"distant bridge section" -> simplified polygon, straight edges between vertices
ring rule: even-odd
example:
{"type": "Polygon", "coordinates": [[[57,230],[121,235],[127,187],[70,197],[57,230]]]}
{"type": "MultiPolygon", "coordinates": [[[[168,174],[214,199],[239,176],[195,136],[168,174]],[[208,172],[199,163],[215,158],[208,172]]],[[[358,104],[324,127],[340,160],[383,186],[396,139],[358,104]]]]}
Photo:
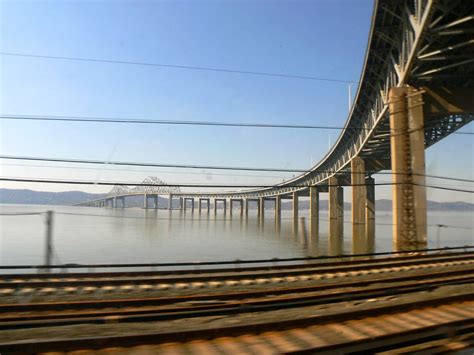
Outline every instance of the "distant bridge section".
{"type": "Polygon", "coordinates": [[[173,195],[181,194],[180,188],[173,186],[166,186],[166,183],[154,176],[149,176],[143,180],[141,184],[136,186],[116,185],[110,190],[106,197],[98,199],[82,202],[76,206],[101,207],[110,207],[115,208],[120,206],[123,208],[126,204],[125,198],[132,196],[139,196],[143,195],[144,201],[143,208],[149,208],[149,199],[152,199],[154,203],[154,208],[158,208],[158,195],[165,195],[169,197],[168,208],[172,209],[172,203],[173,195]]]}

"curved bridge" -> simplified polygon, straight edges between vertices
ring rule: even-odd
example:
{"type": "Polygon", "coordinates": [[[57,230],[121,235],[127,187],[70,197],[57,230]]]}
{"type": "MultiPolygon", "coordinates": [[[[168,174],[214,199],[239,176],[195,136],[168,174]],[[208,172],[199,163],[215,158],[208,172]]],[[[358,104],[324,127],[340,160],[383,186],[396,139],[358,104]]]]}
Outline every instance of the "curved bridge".
{"type": "Polygon", "coordinates": [[[390,136],[392,132],[389,121],[389,92],[391,88],[411,85],[422,94],[427,109],[424,119],[424,139],[426,148],[430,146],[464,125],[472,121],[474,114],[472,90],[462,92],[464,88],[474,86],[474,41],[473,37],[474,21],[474,5],[468,1],[377,1],[375,5],[365,61],[357,94],[344,129],[333,147],[321,161],[306,173],[270,188],[239,192],[199,194],[186,194],[189,196],[258,198],[267,196],[271,197],[296,191],[305,192],[310,185],[326,186],[330,177],[337,176],[342,179],[341,183],[350,183],[350,163],[353,158],[359,157],[365,160],[367,169],[372,173],[390,168],[390,136]]]}
{"type": "Polygon", "coordinates": [[[474,114],[474,5],[473,1],[457,0],[379,0],[375,2],[364,64],[356,97],[345,126],[333,147],[319,163],[303,174],[283,183],[267,188],[250,190],[207,193],[172,193],[186,199],[214,200],[241,200],[241,206],[253,198],[258,200],[259,214],[263,219],[265,199],[275,200],[275,216],[278,224],[281,215],[280,208],[282,198],[292,198],[294,202],[294,217],[296,222],[298,215],[298,196],[310,196],[310,206],[311,236],[318,235],[318,204],[320,192],[329,192],[330,237],[335,240],[342,238],[342,219],[343,213],[342,186],[352,185],[352,232],[355,245],[357,238],[372,238],[374,231],[374,182],[371,175],[379,171],[391,169],[393,178],[393,236],[396,250],[422,248],[426,246],[426,206],[424,150],[473,120],[474,114]]]}

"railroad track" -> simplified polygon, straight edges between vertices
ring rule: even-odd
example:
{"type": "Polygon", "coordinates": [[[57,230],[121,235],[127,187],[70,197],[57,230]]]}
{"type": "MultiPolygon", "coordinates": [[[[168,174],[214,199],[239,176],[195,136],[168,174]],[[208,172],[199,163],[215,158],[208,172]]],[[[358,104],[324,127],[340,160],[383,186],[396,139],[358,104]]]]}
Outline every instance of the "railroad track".
{"type": "MultiPolygon", "coordinates": [[[[104,349],[109,353],[111,346],[116,351],[146,351],[160,353],[170,352],[203,353],[296,353],[323,353],[368,351],[373,352],[388,351],[421,343],[430,343],[448,338],[463,337],[470,340],[474,333],[474,296],[472,292],[466,292],[455,295],[433,297],[415,302],[407,300],[361,309],[345,309],[317,314],[311,314],[288,319],[269,321],[256,320],[242,324],[222,326],[210,326],[199,329],[121,335],[8,342],[0,342],[0,352],[36,352],[104,349]]],[[[469,346],[469,342],[465,342],[463,346],[469,346]]]]}
{"type": "Polygon", "coordinates": [[[277,290],[272,296],[272,291],[225,294],[211,296],[205,295],[186,297],[174,297],[138,300],[111,300],[107,301],[71,303],[63,302],[37,304],[5,305],[0,306],[0,329],[12,329],[42,327],[59,326],[90,323],[95,324],[107,324],[112,316],[115,323],[155,321],[210,316],[220,316],[232,314],[269,311],[279,309],[302,307],[333,303],[377,298],[417,292],[426,292],[441,286],[465,284],[474,284],[474,269],[469,272],[447,272],[425,275],[416,278],[410,277],[401,277],[375,281],[379,285],[375,287],[366,287],[369,283],[348,283],[316,286],[305,290],[288,288],[277,290]],[[81,311],[72,312],[79,304],[81,311]],[[5,311],[16,312],[5,315],[5,311]],[[90,310],[100,308],[107,310],[90,310]]]}
{"type": "Polygon", "coordinates": [[[474,265],[474,252],[463,253],[449,253],[425,256],[427,255],[369,260],[358,260],[350,262],[341,262],[293,265],[285,268],[278,266],[275,270],[267,267],[257,268],[246,268],[230,271],[219,269],[201,271],[191,270],[174,272],[140,272],[84,274],[80,274],[4,275],[0,277],[0,293],[4,295],[12,294],[25,289],[31,292],[40,289],[43,293],[65,292],[77,292],[79,288],[85,288],[88,293],[98,290],[113,291],[122,286],[124,291],[139,287],[145,291],[149,289],[165,290],[173,287],[177,289],[230,286],[235,286],[316,280],[327,278],[368,275],[444,267],[474,265]]]}
{"type": "MultiPolygon", "coordinates": [[[[154,271],[124,271],[102,272],[88,271],[90,272],[63,272],[31,274],[8,274],[0,275],[0,282],[5,281],[14,280],[21,281],[49,279],[68,279],[81,278],[140,277],[156,277],[182,275],[218,274],[235,273],[242,273],[246,272],[259,273],[270,271],[281,270],[286,271],[296,269],[311,269],[323,267],[354,266],[368,264],[373,265],[393,262],[395,264],[410,261],[416,262],[424,260],[429,261],[449,257],[474,257],[474,251],[450,251],[446,252],[433,254],[422,253],[408,254],[398,254],[395,256],[371,258],[367,257],[353,257],[347,260],[337,261],[325,261],[325,259],[320,259],[316,262],[308,261],[304,263],[290,264],[286,265],[276,264],[280,260],[275,258],[275,264],[271,265],[247,267],[243,266],[237,260],[233,268],[189,269],[181,269],[154,271]]],[[[95,266],[87,265],[80,266],[82,268],[89,268],[93,270],[98,267],[108,267],[100,264],[95,266]]],[[[195,267],[199,267],[200,263],[196,263],[195,267]]],[[[67,265],[63,268],[67,269],[67,265]]]]}
{"type": "Polygon", "coordinates": [[[145,350],[154,353],[170,352],[207,353],[321,353],[374,351],[381,352],[401,348],[408,353],[415,348],[434,349],[450,346],[460,350],[474,343],[474,252],[453,253],[431,255],[416,255],[344,262],[308,263],[299,265],[234,269],[192,270],[83,274],[3,275],[0,279],[0,292],[12,290],[14,295],[25,287],[38,293],[37,302],[24,301],[32,298],[12,297],[13,303],[0,302],[0,353],[87,350],[122,347],[124,352],[145,350]],[[67,289],[107,289],[113,293],[108,299],[91,294],[50,300],[43,291],[45,286],[56,292],[67,289]],[[200,289],[187,294],[178,291],[196,286],[200,289]],[[253,288],[232,288],[240,285],[261,285],[253,288]],[[88,328],[90,337],[77,338],[88,328]],[[174,289],[175,293],[161,293],[166,287],[174,289]],[[152,290],[156,293],[142,295],[142,290],[152,290]]]}

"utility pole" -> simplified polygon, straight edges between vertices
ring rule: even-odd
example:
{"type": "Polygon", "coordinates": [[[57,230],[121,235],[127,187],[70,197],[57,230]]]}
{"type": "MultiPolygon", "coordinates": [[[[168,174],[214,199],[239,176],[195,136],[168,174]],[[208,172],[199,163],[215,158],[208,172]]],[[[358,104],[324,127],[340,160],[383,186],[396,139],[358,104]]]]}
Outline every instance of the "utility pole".
{"type": "MultiPolygon", "coordinates": [[[[53,211],[47,211],[46,214],[46,235],[45,256],[45,266],[47,266],[51,265],[52,257],[52,249],[53,251],[52,243],[52,239],[53,217],[53,211]]],[[[51,270],[48,267],[45,269],[47,273],[51,270]]]]}

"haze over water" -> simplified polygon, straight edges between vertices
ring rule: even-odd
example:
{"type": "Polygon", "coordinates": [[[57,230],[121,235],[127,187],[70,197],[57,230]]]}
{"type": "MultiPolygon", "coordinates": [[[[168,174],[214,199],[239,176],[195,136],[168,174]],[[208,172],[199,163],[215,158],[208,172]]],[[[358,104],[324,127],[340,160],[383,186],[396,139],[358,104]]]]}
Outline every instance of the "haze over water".
{"type": "MultiPolygon", "coordinates": [[[[235,209],[231,220],[228,210],[225,218],[221,209],[215,217],[213,209],[210,213],[173,210],[145,210],[137,208],[113,209],[56,206],[10,205],[0,205],[0,213],[27,213],[54,210],[53,240],[54,244],[54,263],[133,263],[210,261],[285,258],[324,255],[328,254],[328,232],[327,211],[320,211],[320,238],[312,241],[308,231],[305,239],[301,219],[298,224],[298,234],[294,235],[291,211],[282,211],[282,225],[280,234],[275,230],[273,210],[266,210],[264,227],[259,226],[255,210],[249,210],[249,220],[240,220],[240,210],[235,209]]],[[[45,217],[41,215],[24,216],[0,216],[0,265],[39,264],[44,263],[45,233],[45,217]]],[[[472,229],[474,225],[472,212],[431,212],[428,216],[428,224],[443,224],[456,227],[440,228],[432,225],[428,229],[430,249],[438,246],[437,237],[439,228],[440,240],[439,246],[457,246],[474,244],[472,229]]],[[[390,212],[378,212],[376,218],[376,229],[375,252],[392,251],[390,212]]],[[[351,223],[344,223],[343,254],[352,254],[351,223]]],[[[300,217],[305,218],[306,229],[309,229],[308,210],[300,210],[300,217]]],[[[346,222],[350,222],[350,212],[346,211],[344,218],[346,222]]],[[[370,251],[366,245],[360,249],[370,251]]]]}

